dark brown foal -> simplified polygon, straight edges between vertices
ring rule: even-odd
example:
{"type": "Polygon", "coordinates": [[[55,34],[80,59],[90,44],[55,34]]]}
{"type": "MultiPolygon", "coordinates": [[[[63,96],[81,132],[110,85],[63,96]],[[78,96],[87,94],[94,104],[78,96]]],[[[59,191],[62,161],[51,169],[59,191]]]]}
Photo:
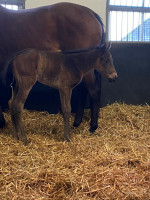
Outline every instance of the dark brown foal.
{"type": "Polygon", "coordinates": [[[62,111],[64,122],[64,138],[68,141],[70,141],[70,127],[69,120],[71,112],[71,107],[70,103],[72,91],[72,89],[76,86],[81,82],[84,75],[88,73],[92,70],[96,69],[109,80],[113,81],[117,78],[117,74],[113,65],[112,58],[109,51],[105,44],[105,46],[92,49],[81,52],[67,53],[55,53],[48,51],[42,51],[34,49],[29,49],[22,52],[13,59],[12,64],[13,73],[16,83],[11,100],[9,102],[12,120],[15,128],[15,137],[20,140],[25,144],[27,144],[27,140],[26,135],[24,131],[23,124],[21,118],[21,112],[23,108],[29,93],[33,86],[37,81],[44,84],[59,90],[62,111]]]}

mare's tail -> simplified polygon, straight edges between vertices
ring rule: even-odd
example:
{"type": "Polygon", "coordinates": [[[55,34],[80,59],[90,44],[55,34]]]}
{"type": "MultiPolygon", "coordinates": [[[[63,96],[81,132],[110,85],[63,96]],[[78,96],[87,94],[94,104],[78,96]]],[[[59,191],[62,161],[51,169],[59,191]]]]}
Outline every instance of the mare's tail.
{"type": "Polygon", "coordinates": [[[3,86],[8,87],[6,86],[10,86],[10,85],[13,81],[13,74],[12,69],[13,61],[15,58],[17,56],[27,50],[29,49],[24,49],[20,51],[19,51],[13,55],[8,59],[4,65],[4,68],[3,69],[0,73],[0,82],[1,82],[3,86]]]}
{"type": "Polygon", "coordinates": [[[104,26],[103,22],[101,18],[98,14],[93,11],[93,13],[96,18],[99,22],[102,28],[102,35],[101,44],[99,45],[103,46],[104,45],[106,41],[104,40],[106,40],[105,37],[104,26]]]}
{"type": "Polygon", "coordinates": [[[0,80],[2,84],[4,87],[8,87],[12,81],[13,80],[12,67],[11,68],[12,64],[13,58],[11,58],[7,60],[5,64],[3,69],[0,74],[0,80]]]}

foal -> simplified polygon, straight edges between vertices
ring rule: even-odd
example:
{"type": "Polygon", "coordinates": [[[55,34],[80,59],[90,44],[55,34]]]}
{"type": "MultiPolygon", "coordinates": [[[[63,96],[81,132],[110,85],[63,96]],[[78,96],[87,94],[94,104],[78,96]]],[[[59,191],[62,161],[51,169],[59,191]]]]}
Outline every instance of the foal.
{"type": "Polygon", "coordinates": [[[96,69],[97,70],[108,79],[113,82],[117,78],[117,74],[115,70],[110,52],[108,47],[105,45],[102,47],[98,47],[91,49],[80,51],[65,53],[56,53],[52,52],[33,49],[28,49],[23,51],[13,58],[12,63],[12,69],[14,77],[16,83],[14,88],[12,97],[9,102],[10,111],[13,124],[14,124],[15,130],[14,136],[25,144],[27,144],[27,139],[21,118],[21,112],[23,108],[29,93],[33,86],[37,81],[41,83],[57,89],[59,90],[62,111],[64,122],[64,138],[68,141],[70,141],[70,127],[69,120],[71,112],[71,107],[70,103],[72,91],[72,89],[80,83],[84,75],[92,70],[96,69]]]}

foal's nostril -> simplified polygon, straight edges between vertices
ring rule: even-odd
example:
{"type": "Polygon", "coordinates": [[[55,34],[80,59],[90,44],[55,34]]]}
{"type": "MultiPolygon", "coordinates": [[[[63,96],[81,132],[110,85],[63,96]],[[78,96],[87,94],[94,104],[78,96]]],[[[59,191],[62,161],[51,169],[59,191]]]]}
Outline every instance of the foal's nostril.
{"type": "Polygon", "coordinates": [[[118,75],[116,74],[114,79],[116,80],[118,77],[118,75]]]}
{"type": "Polygon", "coordinates": [[[113,77],[113,80],[116,80],[118,77],[117,73],[115,73],[113,77]]]}
{"type": "Polygon", "coordinates": [[[115,80],[119,77],[118,76],[117,74],[114,75],[113,73],[113,76],[108,79],[110,83],[111,82],[117,81],[115,80]]]}

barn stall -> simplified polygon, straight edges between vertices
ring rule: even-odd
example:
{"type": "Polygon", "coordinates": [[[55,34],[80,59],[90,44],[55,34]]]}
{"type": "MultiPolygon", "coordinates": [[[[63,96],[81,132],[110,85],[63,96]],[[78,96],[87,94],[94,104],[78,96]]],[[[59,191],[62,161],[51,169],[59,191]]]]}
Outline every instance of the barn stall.
{"type": "MultiPolygon", "coordinates": [[[[84,115],[83,122],[78,128],[72,128],[71,143],[63,142],[63,121],[62,116],[58,113],[60,105],[57,91],[38,84],[33,89],[26,103],[25,109],[23,113],[23,120],[28,139],[28,145],[24,146],[21,142],[18,143],[12,136],[13,129],[10,117],[9,110],[4,112],[7,123],[6,127],[1,131],[0,138],[0,199],[28,200],[53,199],[127,199],[143,199],[141,200],[150,199],[150,98],[150,66],[149,68],[150,59],[149,55],[150,49],[149,43],[123,43],[113,42],[111,50],[115,65],[119,78],[116,83],[111,84],[102,79],[102,94],[101,103],[102,107],[98,123],[99,127],[94,134],[89,133],[90,116],[90,112],[87,108],[84,115]]],[[[73,105],[77,95],[75,90],[73,96],[73,105]]],[[[71,124],[73,123],[74,115],[72,113],[71,124]]],[[[6,100],[10,95],[10,91],[6,95],[6,100]]],[[[89,107],[89,100],[85,108],[89,107]]],[[[7,102],[4,100],[4,108],[7,102]]]]}

